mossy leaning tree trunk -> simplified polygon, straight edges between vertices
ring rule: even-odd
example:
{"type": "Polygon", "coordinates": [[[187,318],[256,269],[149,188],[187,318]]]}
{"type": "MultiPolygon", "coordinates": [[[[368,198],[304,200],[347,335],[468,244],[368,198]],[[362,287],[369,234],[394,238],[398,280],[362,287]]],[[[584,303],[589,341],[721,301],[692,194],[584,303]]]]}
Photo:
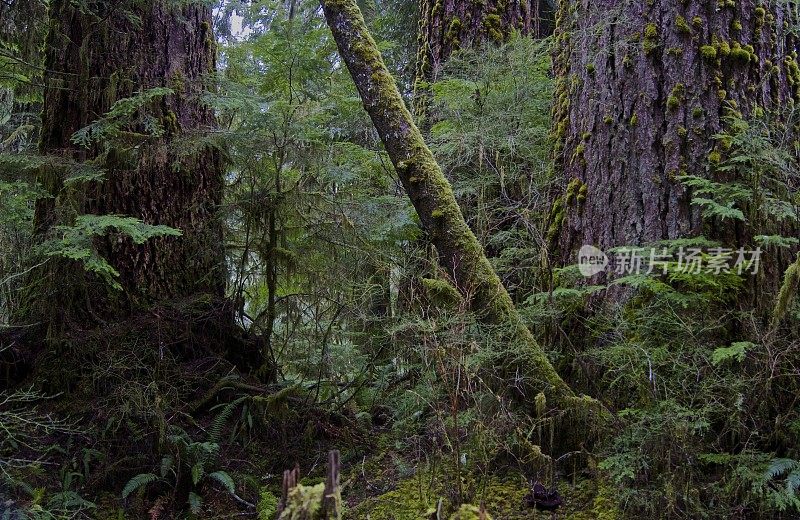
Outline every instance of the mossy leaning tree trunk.
{"type": "MultiPolygon", "coordinates": [[[[220,152],[213,146],[194,143],[191,138],[201,137],[215,126],[213,110],[202,102],[203,76],[215,70],[215,43],[211,25],[211,8],[200,2],[173,2],[165,0],[91,2],[85,5],[67,0],[51,0],[49,8],[50,29],[46,45],[46,67],[41,152],[94,163],[106,170],[106,179],[89,187],[76,198],[78,212],[101,215],[116,214],[135,217],[147,224],[164,225],[179,229],[183,236],[154,238],[139,246],[126,237],[113,236],[95,241],[99,251],[119,273],[124,294],[109,299],[103,291],[86,290],[86,297],[70,303],[79,306],[94,306],[93,312],[116,317],[127,309],[169,299],[195,298],[202,294],[217,300],[223,298],[226,279],[221,223],[216,215],[223,191],[223,171],[220,152]],[[125,121],[118,135],[84,148],[70,141],[74,133],[107,113],[116,101],[156,87],[170,88],[174,93],[147,102],[125,121]],[[161,127],[161,137],[152,137],[153,126],[161,127]]],[[[37,206],[36,227],[42,234],[59,222],[59,200],[43,199],[37,206]]],[[[40,175],[41,183],[55,195],[62,193],[63,173],[51,170],[40,175]]],[[[50,285],[46,291],[59,291],[50,285]]]]}
{"type": "Polygon", "coordinates": [[[465,222],[451,188],[413,121],[365,23],[355,0],[322,0],[322,6],[340,53],[347,66],[369,115],[432,243],[436,248],[441,267],[452,276],[459,292],[466,300],[469,307],[483,323],[505,329],[507,342],[520,346],[524,353],[517,359],[497,361],[507,365],[496,370],[506,372],[505,389],[514,388],[532,403],[537,392],[543,392],[556,407],[569,407],[575,398],[568,386],[557,374],[544,353],[520,318],[506,290],[487,259],[480,244],[465,222]]]}
{"type": "Polygon", "coordinates": [[[746,246],[749,239],[728,221],[710,230],[701,220],[700,208],[691,205],[690,194],[676,178],[683,174],[707,176],[706,170],[725,157],[724,142],[713,139],[724,127],[724,116],[739,111],[745,118],[757,111],[787,106],[800,99],[800,76],[797,63],[797,39],[791,30],[795,23],[793,2],[742,0],[706,0],[629,2],[606,0],[587,2],[562,0],[557,17],[555,71],[558,80],[554,122],[557,161],[563,174],[563,188],[555,202],[551,238],[563,263],[576,263],[575,252],[586,243],[606,250],[615,246],[643,244],[702,234],[746,246]]]}

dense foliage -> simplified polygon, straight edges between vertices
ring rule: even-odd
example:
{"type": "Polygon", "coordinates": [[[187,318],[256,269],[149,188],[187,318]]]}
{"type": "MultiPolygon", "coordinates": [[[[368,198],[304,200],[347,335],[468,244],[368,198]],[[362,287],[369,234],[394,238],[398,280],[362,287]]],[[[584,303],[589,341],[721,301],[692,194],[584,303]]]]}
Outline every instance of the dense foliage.
{"type": "MultiPolygon", "coordinates": [[[[224,1],[214,7],[218,71],[204,79],[203,102],[215,110],[218,126],[208,133],[181,135],[169,143],[176,153],[189,155],[210,146],[225,157],[225,196],[222,205],[230,311],[242,335],[256,346],[255,364],[195,345],[215,311],[208,301],[167,300],[116,322],[74,323],[39,337],[34,360],[18,353],[24,336],[41,265],[77,266],[87,279],[119,292],[118,271],[98,247],[100,237],[127,237],[137,243],[180,236],[183,231],[122,215],[81,213],[79,200],[109,178],[103,163],[37,152],[47,3],[0,1],[0,384],[0,518],[77,518],[276,517],[282,472],[298,463],[308,476],[297,490],[310,503],[319,498],[327,449],[342,451],[345,517],[381,519],[470,518],[531,518],[525,496],[534,480],[558,488],[570,518],[790,518],[800,513],[800,262],[796,232],[800,223],[800,113],[791,105],[780,111],[726,112],[724,130],[708,145],[726,153],[709,158],[705,175],[678,175],[710,231],[732,226],[764,253],[760,273],[687,271],[673,260],[654,270],[587,282],[575,265],[559,265],[552,235],[560,224],[559,208],[587,195],[575,182],[562,198],[554,159],[553,106],[558,94],[551,64],[552,38],[537,40],[518,34],[452,55],[429,88],[424,135],[457,196],[462,212],[539,344],[570,387],[595,399],[607,422],[588,428],[581,408],[551,413],[544,393],[521,396],[522,406],[497,392],[495,380],[522,389],[521,374],[504,371],[503,359],[525,359],[520,345],[506,344],[502,330],[478,320],[437,260],[437,256],[369,119],[316,2],[224,1]],[[45,236],[34,229],[37,200],[56,199],[59,223],[45,236]],[[38,181],[48,168],[64,172],[59,193],[49,195],[38,181]]],[[[360,5],[406,101],[412,101],[416,50],[416,2],[389,0],[360,5]]],[[[171,129],[144,113],[174,91],[167,85],[120,99],[71,137],[74,144],[114,150],[136,120],[141,142],[164,137],[171,129]]],[[[651,244],[625,244],[618,251],[648,255],[653,247],[673,255],[701,247],[708,263],[727,246],[725,234],[712,233],[651,244]]],[[[55,310],[79,302],[40,302],[55,310]]]]}

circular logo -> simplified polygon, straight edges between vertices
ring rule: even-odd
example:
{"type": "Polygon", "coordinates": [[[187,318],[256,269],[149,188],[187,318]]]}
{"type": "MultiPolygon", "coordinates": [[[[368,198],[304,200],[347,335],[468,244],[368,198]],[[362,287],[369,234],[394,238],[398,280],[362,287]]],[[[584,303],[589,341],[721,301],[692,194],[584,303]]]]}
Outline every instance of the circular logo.
{"type": "Polygon", "coordinates": [[[609,263],[609,260],[607,256],[602,250],[590,245],[583,245],[579,251],[578,256],[578,262],[579,270],[584,277],[591,277],[605,270],[609,263]]]}

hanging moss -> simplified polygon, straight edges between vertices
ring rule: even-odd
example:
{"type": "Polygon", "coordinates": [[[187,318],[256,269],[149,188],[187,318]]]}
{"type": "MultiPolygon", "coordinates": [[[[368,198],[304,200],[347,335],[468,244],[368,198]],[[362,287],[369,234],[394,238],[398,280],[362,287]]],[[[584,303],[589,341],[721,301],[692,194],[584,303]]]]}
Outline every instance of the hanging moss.
{"type": "Polygon", "coordinates": [[[179,128],[176,113],[170,110],[162,117],[161,122],[162,126],[164,129],[165,135],[170,136],[176,135],[179,131],[179,128]]]}
{"type": "Polygon", "coordinates": [[[627,69],[633,68],[632,67],[633,63],[631,58],[629,55],[625,55],[623,59],[623,67],[627,69]]]}
{"type": "Polygon", "coordinates": [[[583,204],[585,202],[588,195],[588,187],[585,183],[583,184],[582,184],[578,192],[577,200],[579,204],[583,204]]]}
{"type": "Polygon", "coordinates": [[[784,279],[773,311],[773,327],[777,326],[785,316],[793,300],[796,296],[800,287],[800,255],[797,259],[787,270],[784,275],[784,279]]]}
{"type": "Polygon", "coordinates": [[[719,57],[726,57],[730,55],[731,50],[730,46],[728,42],[724,40],[720,40],[716,43],[716,47],[719,57]]]}
{"type": "Polygon", "coordinates": [[[764,7],[760,6],[754,9],[755,20],[756,22],[756,26],[760,28],[765,24],[766,16],[766,11],[764,7]]]}
{"type": "Polygon", "coordinates": [[[462,29],[462,23],[459,17],[453,17],[449,25],[448,30],[446,34],[446,39],[451,45],[455,47],[459,45],[459,36],[462,29]]]}
{"type": "Polygon", "coordinates": [[[743,62],[750,62],[752,58],[755,54],[752,46],[743,46],[738,42],[734,42],[731,46],[730,57],[735,60],[743,62]]]}
{"type": "Polygon", "coordinates": [[[504,39],[502,28],[502,21],[500,15],[496,14],[489,14],[484,19],[482,23],[486,30],[491,40],[492,40],[496,43],[501,43],[504,39]]]}
{"type": "Polygon", "coordinates": [[[578,195],[581,189],[585,186],[583,182],[577,178],[573,178],[568,184],[566,194],[566,202],[568,205],[572,203],[578,195]]]}
{"type": "Polygon", "coordinates": [[[555,199],[551,208],[549,219],[550,224],[546,236],[548,244],[555,244],[559,236],[565,216],[566,205],[565,204],[565,197],[559,197],[555,199]]]}

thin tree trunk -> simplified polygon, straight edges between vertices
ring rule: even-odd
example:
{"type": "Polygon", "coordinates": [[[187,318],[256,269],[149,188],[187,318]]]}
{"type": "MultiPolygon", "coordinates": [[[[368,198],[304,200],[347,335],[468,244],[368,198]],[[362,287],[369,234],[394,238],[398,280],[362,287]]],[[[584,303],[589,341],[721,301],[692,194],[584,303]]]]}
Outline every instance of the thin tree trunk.
{"type": "Polygon", "coordinates": [[[354,0],[322,0],[322,6],[340,53],[349,70],[374,125],[432,243],[436,248],[442,268],[451,275],[459,292],[483,323],[508,328],[507,341],[525,348],[521,359],[504,361],[512,374],[516,374],[522,382],[519,386],[507,381],[505,385],[515,387],[531,400],[536,391],[543,391],[561,404],[574,395],[567,384],[560,378],[518,314],[506,290],[487,259],[481,246],[465,222],[450,186],[411,117],[354,0]]]}

